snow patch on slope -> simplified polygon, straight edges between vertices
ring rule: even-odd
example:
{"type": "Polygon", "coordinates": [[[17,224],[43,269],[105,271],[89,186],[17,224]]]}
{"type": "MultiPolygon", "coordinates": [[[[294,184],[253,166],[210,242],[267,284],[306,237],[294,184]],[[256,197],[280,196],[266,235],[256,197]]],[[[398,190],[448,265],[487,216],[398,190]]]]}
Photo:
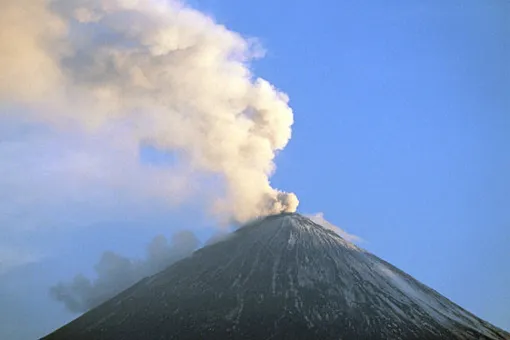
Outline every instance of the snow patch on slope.
{"type": "Polygon", "coordinates": [[[488,337],[492,337],[494,336],[491,332],[487,331],[485,326],[481,322],[464,311],[451,303],[445,303],[440,301],[433,295],[424,291],[421,287],[412,284],[400,275],[382,264],[377,264],[377,270],[391,280],[393,284],[409,298],[419,305],[432,317],[448,326],[452,323],[452,321],[462,325],[468,328],[474,328],[478,330],[488,337]]]}

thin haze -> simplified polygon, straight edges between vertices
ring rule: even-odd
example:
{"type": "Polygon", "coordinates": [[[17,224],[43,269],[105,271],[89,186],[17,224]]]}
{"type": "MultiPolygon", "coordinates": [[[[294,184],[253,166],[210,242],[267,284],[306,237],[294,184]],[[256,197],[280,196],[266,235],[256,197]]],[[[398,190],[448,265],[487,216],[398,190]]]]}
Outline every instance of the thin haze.
{"type": "Polygon", "coordinates": [[[96,274],[96,279],[90,279],[82,274],[76,275],[72,281],[59,283],[50,289],[50,294],[52,298],[63,303],[70,312],[77,313],[83,313],[109,299],[126,289],[141,279],[161,271],[173,263],[191,254],[199,246],[199,241],[192,231],[182,231],[174,234],[169,243],[164,235],[157,235],[148,245],[146,251],[147,255],[144,260],[131,259],[111,251],[104,252],[99,261],[94,267],[96,274]]]}
{"type": "MultiPolygon", "coordinates": [[[[217,24],[210,18],[176,1],[124,0],[3,0],[0,16],[0,99],[6,106],[23,108],[23,119],[48,125],[60,131],[92,137],[105,136],[114,131],[109,144],[120,145],[125,154],[136,157],[140,145],[150,145],[176,154],[181,165],[178,190],[167,183],[168,193],[178,203],[177,194],[194,173],[214,175],[224,184],[208,205],[208,210],[220,219],[244,221],[256,216],[285,211],[295,211],[298,204],[297,196],[272,188],[269,179],[275,169],[273,160],[277,152],[285,147],[290,139],[293,114],[288,104],[288,97],[264,79],[254,77],[250,71],[250,61],[263,55],[263,51],[255,40],[245,38],[217,24]]],[[[7,115],[22,115],[8,110],[7,115]]]]}

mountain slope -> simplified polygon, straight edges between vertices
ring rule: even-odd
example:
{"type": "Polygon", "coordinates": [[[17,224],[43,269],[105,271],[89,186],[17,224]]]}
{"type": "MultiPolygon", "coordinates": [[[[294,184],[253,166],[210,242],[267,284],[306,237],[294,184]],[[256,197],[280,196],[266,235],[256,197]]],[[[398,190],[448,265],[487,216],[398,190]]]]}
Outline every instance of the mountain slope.
{"type": "Polygon", "coordinates": [[[297,214],[284,214],[268,217],[241,228],[228,239],[204,248],[155,275],[145,279],[117,296],[49,335],[47,339],[295,339],[510,339],[510,335],[481,320],[386,262],[346,241],[335,233],[297,214]]]}

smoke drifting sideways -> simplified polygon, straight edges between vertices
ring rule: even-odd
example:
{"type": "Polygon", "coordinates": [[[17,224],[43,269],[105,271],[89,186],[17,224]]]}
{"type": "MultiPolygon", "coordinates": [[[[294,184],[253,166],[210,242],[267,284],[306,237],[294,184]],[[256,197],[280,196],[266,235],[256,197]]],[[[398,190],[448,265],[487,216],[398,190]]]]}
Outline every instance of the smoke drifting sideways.
{"type": "Polygon", "coordinates": [[[0,15],[0,101],[5,107],[19,107],[24,110],[13,110],[24,120],[30,120],[69,132],[92,137],[121,127],[122,135],[116,135],[113,142],[131,147],[135,156],[141,144],[181,154],[188,172],[208,173],[221,179],[224,187],[207,206],[211,213],[225,220],[246,221],[256,216],[295,211],[298,204],[297,196],[272,188],[269,179],[275,170],[274,159],[278,151],[284,149],[290,139],[293,114],[288,104],[288,97],[265,80],[254,76],[250,70],[250,63],[264,54],[255,39],[247,39],[218,24],[211,18],[175,0],[162,1],[146,0],[3,0],[0,15]]]}
{"type": "MultiPolygon", "coordinates": [[[[70,312],[77,313],[83,313],[95,307],[113,297],[142,279],[157,273],[179,260],[188,256],[199,247],[200,242],[192,231],[182,231],[174,234],[169,242],[163,235],[156,236],[147,246],[147,257],[143,260],[133,260],[110,251],[104,252],[99,262],[95,266],[97,279],[90,279],[81,274],[75,276],[71,282],[61,282],[50,288],[50,294],[52,298],[63,303],[70,312]]],[[[206,243],[208,244],[223,240],[224,234],[218,234],[206,243]]]]}

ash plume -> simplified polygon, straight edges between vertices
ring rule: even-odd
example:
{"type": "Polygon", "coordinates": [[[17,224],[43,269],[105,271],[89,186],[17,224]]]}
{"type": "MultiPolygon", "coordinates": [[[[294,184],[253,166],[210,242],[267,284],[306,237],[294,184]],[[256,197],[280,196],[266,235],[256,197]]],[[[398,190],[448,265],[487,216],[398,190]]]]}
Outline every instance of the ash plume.
{"type": "Polygon", "coordinates": [[[147,257],[141,261],[128,258],[110,251],[104,252],[94,268],[97,276],[95,279],[90,279],[82,274],[78,274],[69,282],[61,282],[50,288],[50,294],[52,298],[64,304],[69,311],[76,313],[83,313],[118,294],[143,278],[157,273],[173,263],[189,255],[199,247],[199,241],[192,231],[181,231],[173,235],[169,243],[164,235],[156,236],[147,246],[147,257]]]}
{"type": "Polygon", "coordinates": [[[209,211],[223,219],[248,220],[256,216],[296,210],[299,201],[294,194],[280,191],[271,186],[269,179],[275,170],[274,159],[278,151],[284,148],[291,137],[293,114],[288,104],[288,97],[264,79],[254,77],[250,70],[250,62],[264,53],[255,40],[245,38],[216,23],[213,19],[177,1],[128,0],[3,0],[0,15],[0,103],[22,107],[17,114],[34,121],[78,134],[90,136],[112,130],[123,130],[121,137],[116,135],[115,143],[131,148],[134,155],[141,144],[181,154],[188,173],[206,173],[220,178],[223,184],[222,194],[209,203],[209,211]]]}

